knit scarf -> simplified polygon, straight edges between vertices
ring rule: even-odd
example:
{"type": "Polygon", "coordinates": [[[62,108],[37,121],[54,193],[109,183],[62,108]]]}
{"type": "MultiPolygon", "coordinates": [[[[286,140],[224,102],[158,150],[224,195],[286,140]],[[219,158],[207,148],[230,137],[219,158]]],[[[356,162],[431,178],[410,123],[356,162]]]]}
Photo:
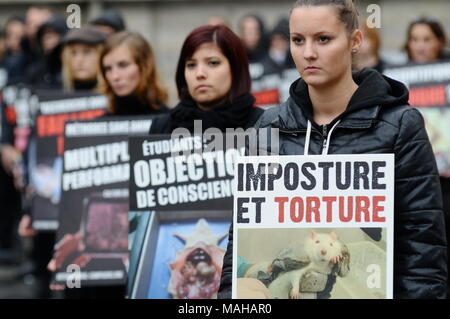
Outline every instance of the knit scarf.
{"type": "Polygon", "coordinates": [[[192,100],[185,100],[180,102],[171,112],[171,130],[180,127],[186,128],[193,133],[194,127],[194,120],[202,120],[202,129],[205,130],[209,128],[217,128],[225,133],[226,128],[244,128],[247,124],[248,118],[253,108],[255,98],[250,94],[248,93],[234,99],[231,103],[227,102],[210,110],[203,110],[197,107],[196,103],[192,100]]]}

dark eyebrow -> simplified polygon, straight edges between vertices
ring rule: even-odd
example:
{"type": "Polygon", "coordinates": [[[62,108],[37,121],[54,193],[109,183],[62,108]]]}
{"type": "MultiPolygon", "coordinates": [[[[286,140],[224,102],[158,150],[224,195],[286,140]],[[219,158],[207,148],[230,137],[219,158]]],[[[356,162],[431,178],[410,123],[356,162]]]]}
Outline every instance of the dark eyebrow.
{"type": "MultiPolygon", "coordinates": [[[[314,34],[314,36],[329,35],[334,35],[334,32],[332,31],[319,31],[314,34]]],[[[294,32],[291,32],[290,35],[293,36],[304,36],[300,33],[294,32]]]]}

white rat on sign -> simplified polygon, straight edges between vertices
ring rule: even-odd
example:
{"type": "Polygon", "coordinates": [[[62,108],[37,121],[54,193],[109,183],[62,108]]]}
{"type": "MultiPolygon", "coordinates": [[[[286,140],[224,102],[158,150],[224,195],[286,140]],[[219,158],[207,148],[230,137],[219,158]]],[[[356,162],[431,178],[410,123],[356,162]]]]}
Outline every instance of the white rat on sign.
{"type": "Polygon", "coordinates": [[[350,255],[346,246],[337,239],[337,235],[333,232],[328,234],[324,233],[317,233],[311,230],[306,238],[304,246],[309,262],[306,266],[299,269],[288,271],[280,275],[274,280],[270,284],[268,288],[273,298],[287,299],[285,298],[300,299],[300,288],[302,280],[316,273],[327,275],[333,272],[342,277],[346,276],[349,270],[350,255]]]}

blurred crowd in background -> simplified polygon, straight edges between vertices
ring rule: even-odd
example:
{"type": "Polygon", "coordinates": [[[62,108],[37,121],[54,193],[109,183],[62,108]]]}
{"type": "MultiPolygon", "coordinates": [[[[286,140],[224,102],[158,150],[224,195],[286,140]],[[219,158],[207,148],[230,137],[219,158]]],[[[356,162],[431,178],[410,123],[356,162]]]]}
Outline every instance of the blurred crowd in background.
{"type": "MultiPolygon", "coordinates": [[[[37,89],[53,89],[67,91],[88,90],[105,94],[114,87],[114,81],[99,62],[105,44],[112,35],[127,31],[127,23],[120,12],[112,9],[106,10],[79,29],[68,29],[66,17],[45,6],[29,7],[21,16],[11,16],[7,21],[3,21],[0,33],[0,87],[25,85],[37,89]]],[[[15,165],[22,154],[6,138],[2,137],[0,176],[0,298],[16,297],[39,298],[58,297],[57,293],[51,291],[48,286],[50,275],[47,265],[52,256],[54,241],[51,234],[38,234],[30,225],[29,211],[31,203],[28,199],[26,183],[17,179],[15,175],[15,165]],[[10,287],[19,283],[20,289],[16,291],[10,287]]],[[[271,29],[258,15],[248,14],[241,17],[237,33],[244,44],[250,64],[253,90],[258,106],[269,107],[284,101],[290,83],[299,77],[290,53],[289,25],[288,16],[280,19],[271,29]],[[271,92],[278,90],[274,97],[271,92]]],[[[435,62],[449,58],[446,34],[442,25],[450,21],[437,21],[429,17],[424,16],[410,23],[409,29],[404,30],[404,39],[398,39],[410,62],[419,63],[435,62]]],[[[354,57],[354,70],[370,67],[382,72],[389,63],[380,57],[381,39],[377,28],[369,28],[363,19],[360,24],[366,38],[363,47],[354,57]]],[[[166,104],[177,99],[174,95],[169,97],[164,88],[169,84],[156,80],[161,86],[159,102],[166,104]]],[[[207,22],[211,24],[228,24],[225,17],[213,16],[207,22]]],[[[163,78],[176,79],[174,75],[163,78]]]]}

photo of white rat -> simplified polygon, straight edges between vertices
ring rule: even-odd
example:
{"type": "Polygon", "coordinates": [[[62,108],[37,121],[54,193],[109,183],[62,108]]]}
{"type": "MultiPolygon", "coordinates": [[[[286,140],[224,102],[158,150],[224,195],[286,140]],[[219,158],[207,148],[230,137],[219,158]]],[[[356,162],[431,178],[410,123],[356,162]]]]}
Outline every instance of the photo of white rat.
{"type": "Polygon", "coordinates": [[[339,276],[343,277],[347,275],[349,271],[350,256],[347,247],[338,240],[337,236],[334,232],[328,233],[317,233],[311,230],[307,236],[304,245],[305,252],[308,258],[309,263],[305,267],[283,273],[270,283],[269,290],[273,298],[286,299],[290,298],[295,299],[300,299],[300,289],[302,281],[311,276],[313,276],[317,273],[324,275],[328,275],[334,273],[339,276]]]}

